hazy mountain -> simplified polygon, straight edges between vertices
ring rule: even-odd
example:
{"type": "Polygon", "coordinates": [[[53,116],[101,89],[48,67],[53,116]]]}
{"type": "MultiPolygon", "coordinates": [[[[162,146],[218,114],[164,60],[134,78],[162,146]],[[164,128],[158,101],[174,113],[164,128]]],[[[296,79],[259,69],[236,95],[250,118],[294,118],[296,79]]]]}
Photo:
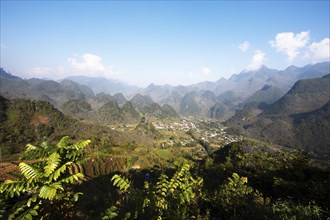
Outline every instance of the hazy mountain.
{"type": "Polygon", "coordinates": [[[164,99],[168,98],[170,93],[175,90],[175,88],[174,86],[166,85],[156,85],[152,83],[153,84],[148,85],[145,89],[143,89],[142,93],[146,95],[147,95],[152,98],[152,100],[158,103],[161,103],[164,99]]]}
{"type": "Polygon", "coordinates": [[[281,71],[263,66],[259,70],[249,71],[243,70],[241,73],[232,75],[228,80],[222,78],[215,82],[205,82],[196,84],[188,87],[190,88],[194,88],[198,90],[210,90],[218,95],[227,91],[233,91],[234,94],[244,99],[255,93],[257,91],[261,89],[266,84],[278,87],[280,89],[285,92],[289,90],[294,84],[297,80],[301,79],[305,79],[319,77],[323,76],[330,73],[330,61],[322,63],[300,67],[291,66],[286,69],[281,71]]]}
{"type": "Polygon", "coordinates": [[[259,90],[255,93],[246,99],[245,99],[241,105],[245,107],[251,107],[260,108],[262,109],[280,99],[285,93],[280,89],[274,86],[270,85],[266,85],[261,89],[259,90]]]}
{"type": "Polygon", "coordinates": [[[91,89],[86,86],[80,85],[72,81],[65,80],[60,83],[50,80],[34,79],[25,80],[7,73],[1,68],[0,83],[0,94],[7,98],[20,98],[36,100],[42,100],[47,101],[54,105],[58,107],[64,103],[71,99],[79,99],[83,100],[87,98],[93,98],[94,94],[91,89]]]}
{"type": "MultiPolygon", "coordinates": [[[[174,107],[176,111],[183,115],[188,113],[184,110],[183,105],[187,100],[182,101],[184,96],[191,92],[197,92],[197,96],[193,97],[194,100],[200,110],[199,114],[202,116],[207,116],[211,107],[215,105],[215,102],[213,102],[207,97],[200,94],[204,92],[208,91],[219,97],[216,100],[227,105],[237,105],[243,100],[248,98],[260,90],[270,94],[272,90],[273,92],[271,99],[266,93],[263,99],[269,104],[277,99],[280,95],[288,91],[295,83],[298,79],[312,78],[322,76],[329,73],[329,62],[312,65],[308,65],[304,67],[299,67],[291,66],[286,69],[281,71],[263,66],[259,70],[249,71],[243,70],[241,73],[232,75],[228,80],[223,78],[222,78],[215,82],[207,81],[185,86],[155,85],[151,84],[143,90],[140,90],[141,93],[149,96],[156,102],[160,104],[168,104],[174,107]],[[261,89],[265,89],[265,85],[271,86],[268,91],[261,89]],[[275,87],[278,91],[273,91],[275,87]]],[[[263,92],[259,92],[256,96],[262,96],[263,92]]],[[[192,114],[197,114],[194,110],[192,114]]]]}
{"type": "Polygon", "coordinates": [[[25,80],[27,83],[33,86],[37,85],[45,81],[46,80],[35,78],[32,78],[25,80]]]}
{"type": "Polygon", "coordinates": [[[164,104],[162,107],[162,111],[164,115],[168,118],[179,118],[179,116],[173,107],[167,104],[164,104]]]}
{"type": "Polygon", "coordinates": [[[235,111],[235,110],[229,107],[223,103],[217,102],[210,108],[208,113],[209,117],[218,119],[220,120],[224,120],[228,119],[234,115],[235,111]]]}
{"type": "Polygon", "coordinates": [[[160,103],[161,104],[167,104],[171,106],[175,109],[176,112],[179,112],[180,110],[180,103],[183,97],[183,95],[182,95],[177,91],[171,91],[173,92],[169,93],[167,98],[162,100],[160,103]]]}
{"type": "Polygon", "coordinates": [[[249,105],[255,106],[260,105],[269,104],[275,101],[281,95],[280,91],[287,92],[300,79],[307,79],[317,76],[317,77],[329,74],[330,64],[329,62],[322,63],[300,67],[291,66],[285,69],[280,71],[263,66],[259,69],[254,71],[242,71],[241,73],[232,75],[229,79],[222,78],[215,82],[206,81],[186,86],[159,85],[151,84],[144,89],[139,89],[119,81],[107,79],[100,77],[74,76],[68,78],[60,83],[49,80],[35,79],[24,80],[8,73],[1,69],[0,80],[0,94],[7,98],[21,98],[47,101],[58,107],[71,99],[77,99],[87,101],[93,108],[97,110],[105,103],[112,100],[116,100],[117,104],[121,106],[127,101],[125,97],[130,97],[135,94],[131,101],[135,109],[139,111],[144,107],[152,104],[154,101],[160,105],[168,104],[173,107],[175,111],[182,115],[209,116],[221,118],[234,112],[236,106],[245,100],[240,106],[249,105]],[[94,97],[94,92],[102,94],[94,97]],[[229,114],[225,112],[221,113],[222,110],[229,111],[229,114]],[[115,94],[113,97],[109,94],[115,94]]]}
{"type": "Polygon", "coordinates": [[[121,93],[117,93],[113,95],[113,97],[120,106],[122,106],[125,102],[126,104],[127,100],[123,94],[121,93]]]}
{"type": "Polygon", "coordinates": [[[134,93],[138,91],[138,87],[134,86],[132,86],[124,82],[117,80],[110,79],[102,77],[98,77],[78,76],[71,76],[66,78],[76,82],[80,84],[86,85],[91,88],[94,92],[94,93],[98,93],[103,92],[111,94],[120,93],[127,95],[134,93]]]}
{"type": "Polygon", "coordinates": [[[301,68],[293,66],[290,66],[284,70],[279,72],[280,75],[288,75],[288,74],[292,77],[296,78],[297,80],[300,79],[307,79],[321,77],[325,75],[330,73],[329,71],[330,67],[330,62],[322,62],[324,63],[319,63],[312,65],[307,65],[301,68]]]}
{"type": "Polygon", "coordinates": [[[141,111],[145,116],[149,118],[152,117],[159,119],[168,119],[177,118],[179,117],[174,108],[167,104],[163,105],[163,107],[161,107],[158,103],[154,103],[152,104],[144,107],[141,111]]]}
{"type": "Polygon", "coordinates": [[[115,100],[111,100],[107,102],[98,110],[98,113],[99,119],[101,123],[107,123],[120,122],[124,120],[122,111],[115,100]]]}
{"type": "Polygon", "coordinates": [[[195,101],[201,110],[200,116],[208,117],[208,114],[209,110],[216,102],[217,97],[216,96],[212,91],[208,90],[204,91],[201,91],[194,96],[195,101]]]}
{"type": "Polygon", "coordinates": [[[96,94],[94,98],[94,100],[100,103],[105,103],[111,101],[115,101],[115,98],[112,96],[103,92],[96,94]]]}
{"type": "Polygon", "coordinates": [[[191,92],[189,93],[187,93],[182,99],[180,103],[180,111],[179,109],[180,114],[187,116],[189,115],[193,116],[197,116],[201,114],[201,110],[200,106],[196,103],[195,98],[196,94],[191,92]]]}
{"type": "Polygon", "coordinates": [[[247,111],[246,109],[240,111],[241,116],[236,115],[227,122],[231,125],[240,125],[244,127],[247,135],[263,139],[267,141],[280,144],[286,146],[303,149],[319,153],[326,152],[330,152],[330,145],[329,138],[326,137],[329,131],[329,112],[330,90],[330,74],[320,78],[299,80],[281,99],[270,105],[261,113],[254,110],[247,111]],[[244,110],[246,115],[242,115],[244,110]]]}
{"type": "Polygon", "coordinates": [[[70,80],[64,80],[59,84],[61,84],[64,90],[69,91],[73,93],[77,92],[77,96],[81,96],[84,97],[80,99],[85,99],[92,98],[95,96],[94,93],[91,88],[87,87],[89,86],[82,85],[70,80]]]}
{"type": "Polygon", "coordinates": [[[136,111],[134,107],[130,101],[128,101],[122,106],[121,110],[122,108],[123,119],[124,117],[125,122],[136,123],[140,120],[140,114],[136,111]]]}
{"type": "Polygon", "coordinates": [[[141,110],[146,106],[148,106],[152,104],[153,104],[153,100],[148,96],[146,95],[136,94],[130,101],[136,110],[140,111],[141,110]]]}
{"type": "Polygon", "coordinates": [[[60,108],[61,111],[68,115],[70,115],[77,118],[82,119],[88,118],[90,113],[91,113],[92,109],[91,105],[85,101],[77,99],[71,99],[63,104],[60,108]]]}
{"type": "Polygon", "coordinates": [[[30,90],[29,85],[27,82],[20,78],[12,75],[11,74],[6,72],[3,68],[0,68],[0,95],[1,95],[6,98],[30,98],[29,93],[31,93],[31,88],[30,90]]]}
{"type": "Polygon", "coordinates": [[[235,95],[233,91],[226,91],[222,93],[217,97],[217,101],[224,103],[230,103],[234,104],[234,103],[236,104],[242,101],[243,100],[239,97],[235,95]]]}
{"type": "Polygon", "coordinates": [[[330,98],[330,74],[320,78],[299,80],[291,89],[288,93],[270,107],[269,109],[265,110],[264,114],[271,115],[284,115],[295,114],[312,111],[316,109],[320,108],[326,103],[327,103],[330,98]]]}

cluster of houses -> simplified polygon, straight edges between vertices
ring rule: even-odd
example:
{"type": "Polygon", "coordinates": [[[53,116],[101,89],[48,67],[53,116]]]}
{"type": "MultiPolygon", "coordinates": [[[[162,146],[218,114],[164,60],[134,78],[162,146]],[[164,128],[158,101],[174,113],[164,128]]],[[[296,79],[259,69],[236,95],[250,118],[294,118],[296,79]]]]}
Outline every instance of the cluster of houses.
{"type": "Polygon", "coordinates": [[[168,125],[170,124],[165,124],[158,122],[154,123],[155,128],[158,129],[172,131],[172,130],[189,131],[191,129],[195,129],[197,128],[195,124],[191,122],[184,118],[181,118],[179,122],[173,122],[175,123],[168,125]]]}
{"type": "MultiPolygon", "coordinates": [[[[232,142],[242,141],[243,136],[231,135],[226,132],[226,128],[219,122],[212,121],[209,119],[199,119],[190,117],[188,118],[181,118],[179,122],[174,122],[170,124],[166,124],[159,122],[154,123],[155,128],[157,129],[171,131],[184,131],[186,132],[192,130],[197,133],[201,140],[210,143],[212,146],[217,147],[223,146],[232,142]]],[[[186,144],[192,142],[189,140],[181,141],[181,145],[185,146],[186,144]]],[[[175,143],[171,141],[167,144],[172,145],[175,143]]]]}

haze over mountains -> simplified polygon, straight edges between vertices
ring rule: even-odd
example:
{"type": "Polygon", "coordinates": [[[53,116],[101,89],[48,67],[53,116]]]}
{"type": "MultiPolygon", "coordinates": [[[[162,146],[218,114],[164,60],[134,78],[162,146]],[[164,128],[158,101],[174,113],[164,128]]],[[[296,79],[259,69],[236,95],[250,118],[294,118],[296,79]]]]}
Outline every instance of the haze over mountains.
{"type": "Polygon", "coordinates": [[[236,104],[243,103],[240,105],[251,105],[253,102],[261,104],[269,104],[273,103],[292,87],[297,80],[319,77],[329,73],[329,62],[325,62],[312,65],[308,65],[300,68],[292,66],[280,71],[262,66],[259,70],[253,71],[242,71],[241,73],[232,75],[228,80],[223,78],[215,82],[203,82],[187,86],[156,85],[152,84],[145,88],[140,88],[115,80],[83,76],[77,76],[69,77],[59,82],[49,80],[33,79],[24,80],[7,73],[1,68],[1,95],[8,98],[12,97],[38,99],[45,100],[58,107],[70,99],[76,99],[85,100],[93,98],[99,99],[102,97],[96,97],[95,94],[101,93],[113,95],[118,105],[122,106],[127,100],[131,100],[134,107],[138,110],[155,102],[161,105],[167,104],[173,107],[178,114],[183,115],[191,115],[209,117],[213,117],[224,120],[230,118],[234,113],[236,104]],[[255,94],[259,89],[259,93],[255,94]]]}
{"type": "Polygon", "coordinates": [[[141,120],[141,116],[163,120],[169,120],[177,119],[181,116],[187,116],[213,118],[221,120],[227,120],[226,125],[237,128],[247,136],[264,140],[287,146],[305,149],[317,153],[328,152],[330,148],[330,139],[328,138],[329,124],[330,78],[330,62],[325,62],[312,65],[308,65],[302,68],[291,66],[281,71],[268,68],[264,66],[255,71],[243,71],[232,76],[227,80],[223,78],[215,82],[203,82],[187,86],[156,85],[152,84],[145,88],[139,88],[117,81],[107,79],[87,77],[69,77],[59,82],[39,79],[22,79],[8,73],[2,68],[0,74],[0,95],[8,99],[18,98],[47,101],[66,114],[78,119],[104,125],[116,123],[137,123],[141,120]]]}
{"type": "Polygon", "coordinates": [[[236,115],[227,122],[227,125],[237,125],[244,128],[244,130],[248,136],[280,144],[286,146],[293,146],[296,148],[306,149],[311,152],[329,152],[330,140],[329,134],[330,128],[330,73],[320,78],[308,79],[299,80],[284,96],[274,103],[269,105],[262,111],[258,106],[254,106],[240,110],[236,115]]]}

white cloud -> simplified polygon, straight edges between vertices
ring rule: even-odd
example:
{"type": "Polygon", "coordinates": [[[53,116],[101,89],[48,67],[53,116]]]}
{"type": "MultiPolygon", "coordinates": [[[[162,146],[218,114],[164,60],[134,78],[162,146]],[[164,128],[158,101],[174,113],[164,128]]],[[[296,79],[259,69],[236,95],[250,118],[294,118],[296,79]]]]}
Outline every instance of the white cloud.
{"type": "Polygon", "coordinates": [[[104,65],[100,56],[95,55],[90,53],[86,53],[80,56],[78,54],[68,58],[68,62],[75,72],[70,74],[73,75],[81,75],[96,76],[100,76],[112,78],[116,76],[115,72],[119,73],[123,71],[116,69],[115,71],[115,68],[109,65],[104,65]]]}
{"type": "Polygon", "coordinates": [[[250,43],[248,41],[244,41],[243,43],[238,46],[238,47],[242,52],[246,52],[249,48],[250,47],[250,43]]]}
{"type": "Polygon", "coordinates": [[[247,71],[253,71],[257,70],[263,65],[265,58],[266,54],[263,52],[259,50],[256,50],[254,56],[252,58],[251,63],[244,69],[247,71]]]}
{"type": "Polygon", "coordinates": [[[322,61],[327,60],[329,61],[330,57],[330,40],[329,38],[325,38],[319,42],[314,42],[307,48],[309,49],[308,56],[311,60],[313,63],[322,61]]]}
{"type": "Polygon", "coordinates": [[[90,53],[86,53],[81,56],[77,55],[72,56],[67,59],[69,66],[64,67],[60,66],[52,68],[48,67],[36,67],[29,70],[25,72],[24,77],[29,78],[37,77],[41,78],[62,79],[68,76],[81,75],[87,75],[93,77],[97,77],[99,76],[111,78],[116,78],[116,75],[123,73],[123,70],[118,69],[111,66],[107,66],[102,63],[102,59],[98,56],[90,53]]]}
{"type": "Polygon", "coordinates": [[[209,76],[211,71],[210,70],[208,67],[202,67],[201,72],[204,76],[209,76]]]}
{"type": "Polygon", "coordinates": [[[278,33],[275,38],[275,40],[269,41],[270,45],[274,48],[275,48],[277,52],[281,52],[285,54],[287,57],[289,62],[291,62],[301,53],[301,49],[305,47],[308,44],[309,40],[309,32],[305,31],[300,33],[295,34],[292,32],[286,32],[278,33]]]}
{"type": "Polygon", "coordinates": [[[102,72],[105,70],[105,66],[102,63],[102,61],[101,57],[98,56],[93,54],[88,53],[84,53],[81,57],[76,56],[74,57],[69,57],[68,60],[69,64],[75,69],[82,72],[102,72]]]}

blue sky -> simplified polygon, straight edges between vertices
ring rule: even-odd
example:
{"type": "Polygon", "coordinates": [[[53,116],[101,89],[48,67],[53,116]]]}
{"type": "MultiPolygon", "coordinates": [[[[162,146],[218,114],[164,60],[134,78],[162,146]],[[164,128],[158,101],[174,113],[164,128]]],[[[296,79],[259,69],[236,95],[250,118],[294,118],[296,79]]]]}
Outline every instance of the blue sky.
{"type": "Polygon", "coordinates": [[[329,1],[178,1],[69,1],[1,1],[1,67],[15,75],[27,78],[34,77],[60,79],[70,75],[102,76],[122,80],[134,85],[145,86],[151,83],[160,84],[185,85],[207,80],[212,81],[246,70],[256,70],[262,65],[278,69],[283,69],[290,65],[302,66],[311,63],[329,61],[329,1]]]}

